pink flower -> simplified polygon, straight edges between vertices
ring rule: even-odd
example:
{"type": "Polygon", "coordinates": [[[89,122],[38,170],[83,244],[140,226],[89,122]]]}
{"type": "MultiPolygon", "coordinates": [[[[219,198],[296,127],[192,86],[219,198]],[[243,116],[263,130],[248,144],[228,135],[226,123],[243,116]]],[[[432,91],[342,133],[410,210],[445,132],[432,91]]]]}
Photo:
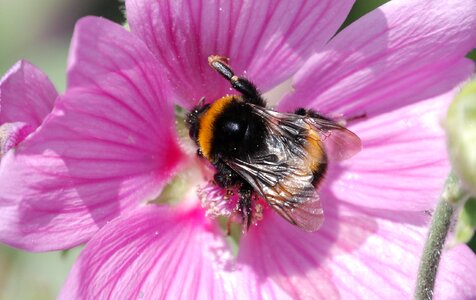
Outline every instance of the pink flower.
{"type": "MultiPolygon", "coordinates": [[[[14,156],[15,148],[21,146],[23,141],[42,124],[47,115],[51,112],[57,93],[53,85],[42,71],[26,61],[19,61],[3,76],[0,82],[0,161],[0,173],[5,173],[4,167],[8,164],[3,162],[3,160],[8,161],[10,156],[14,156]]],[[[0,196],[0,212],[1,216],[0,235],[2,240],[9,244],[18,237],[17,232],[10,227],[12,223],[19,221],[18,209],[19,201],[19,197],[4,197],[0,196]]],[[[1,175],[0,182],[0,186],[10,179],[9,175],[5,176],[1,175]]],[[[8,190],[1,190],[7,194],[14,192],[10,187],[8,190]]]]}
{"type": "Polygon", "coordinates": [[[32,132],[39,127],[48,113],[51,112],[57,93],[54,87],[43,72],[27,61],[18,61],[4,76],[0,82],[0,158],[26,138],[32,132]]]}
{"type": "MultiPolygon", "coordinates": [[[[54,110],[38,129],[12,151],[6,153],[0,164],[0,239],[7,244],[33,251],[65,249],[88,242],[72,271],[60,296],[65,299],[88,298],[212,298],[350,298],[389,299],[410,298],[428,219],[424,211],[433,208],[448,171],[443,134],[437,121],[452,96],[452,89],[472,74],[474,65],[463,56],[476,44],[476,4],[471,0],[447,1],[392,1],[359,20],[332,38],[351,7],[353,1],[193,1],[127,0],[126,5],[131,32],[100,18],[88,17],[77,23],[70,54],[67,92],[57,100],[54,110]],[[267,210],[262,221],[241,238],[238,255],[234,258],[216,221],[207,218],[198,203],[195,184],[204,181],[200,174],[184,173],[187,189],[182,202],[175,206],[146,204],[159,195],[172,176],[195,164],[193,156],[183,151],[175,132],[173,102],[189,108],[202,96],[215,99],[229,92],[228,83],[207,67],[207,58],[211,53],[229,57],[237,74],[245,74],[264,92],[292,75],[294,89],[278,105],[279,110],[290,111],[298,107],[312,108],[327,114],[353,116],[365,113],[367,118],[349,127],[363,140],[364,150],[352,159],[333,166],[320,192],[327,221],[317,233],[305,233],[267,210]]],[[[476,267],[475,255],[464,245],[445,250],[434,294],[439,299],[467,299],[475,297],[476,285],[471,274],[476,267]]]]}

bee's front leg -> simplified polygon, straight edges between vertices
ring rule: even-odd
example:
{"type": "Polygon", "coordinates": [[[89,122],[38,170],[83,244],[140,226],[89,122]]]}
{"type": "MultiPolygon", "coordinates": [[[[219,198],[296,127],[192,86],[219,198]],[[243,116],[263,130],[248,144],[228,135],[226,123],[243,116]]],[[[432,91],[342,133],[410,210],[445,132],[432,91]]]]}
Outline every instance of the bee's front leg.
{"type": "Polygon", "coordinates": [[[262,98],[260,93],[257,89],[253,83],[245,78],[236,76],[231,68],[228,64],[228,58],[223,57],[216,55],[211,55],[208,59],[210,66],[218,72],[224,77],[229,80],[233,88],[241,93],[245,96],[244,100],[249,103],[263,107],[267,106],[266,105],[265,100],[262,98]]]}
{"type": "Polygon", "coordinates": [[[300,108],[296,110],[295,109],[294,114],[320,119],[333,122],[341,126],[345,127],[350,123],[364,119],[367,117],[366,113],[361,113],[361,114],[345,118],[341,115],[342,116],[337,116],[334,118],[330,118],[320,113],[315,112],[314,110],[302,108],[300,108]]]}
{"type": "Polygon", "coordinates": [[[294,111],[294,114],[310,117],[315,118],[321,119],[329,121],[333,121],[333,120],[313,110],[309,109],[302,108],[298,108],[298,109],[294,111]]]}
{"type": "Polygon", "coordinates": [[[228,188],[236,185],[242,181],[240,177],[230,168],[225,164],[221,162],[219,162],[215,164],[214,165],[217,171],[214,175],[214,180],[220,188],[228,188]]]}
{"type": "Polygon", "coordinates": [[[242,217],[242,222],[243,226],[246,226],[245,229],[248,230],[251,224],[252,218],[252,205],[251,201],[253,189],[252,188],[249,184],[243,184],[240,188],[240,196],[238,205],[239,205],[238,209],[241,213],[242,217]]]}

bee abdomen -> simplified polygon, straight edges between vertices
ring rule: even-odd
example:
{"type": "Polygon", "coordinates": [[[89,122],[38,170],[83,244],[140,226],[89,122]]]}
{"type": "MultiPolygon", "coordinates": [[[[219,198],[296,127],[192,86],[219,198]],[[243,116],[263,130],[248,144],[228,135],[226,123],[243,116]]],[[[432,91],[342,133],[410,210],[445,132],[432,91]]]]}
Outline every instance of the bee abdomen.
{"type": "Polygon", "coordinates": [[[313,175],[312,185],[317,188],[324,178],[327,170],[327,164],[325,163],[318,163],[316,167],[313,171],[312,173],[313,175]]]}

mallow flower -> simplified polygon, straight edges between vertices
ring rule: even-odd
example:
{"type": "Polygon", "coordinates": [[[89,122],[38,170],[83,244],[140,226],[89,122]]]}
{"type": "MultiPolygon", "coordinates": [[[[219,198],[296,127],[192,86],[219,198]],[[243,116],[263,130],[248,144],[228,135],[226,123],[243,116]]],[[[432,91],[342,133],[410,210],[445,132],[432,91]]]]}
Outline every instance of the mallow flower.
{"type": "Polygon", "coordinates": [[[0,158],[26,138],[31,133],[40,126],[46,116],[51,112],[57,93],[53,85],[42,71],[27,61],[21,60],[14,65],[10,69],[2,78],[0,82],[0,158]]]}
{"type": "MultiPolygon", "coordinates": [[[[411,297],[428,219],[449,170],[439,117],[443,115],[455,88],[472,74],[475,65],[463,56],[476,44],[476,3],[472,1],[393,0],[335,34],[354,2],[349,0],[247,1],[125,0],[130,31],[102,18],[87,17],[77,22],[69,56],[67,91],[57,99],[53,110],[35,132],[2,157],[0,168],[0,241],[31,252],[66,249],[86,243],[59,297],[65,299],[205,298],[276,299],[403,299],[411,297]],[[298,107],[311,108],[330,116],[365,116],[348,125],[363,141],[363,151],[345,162],[332,164],[319,192],[325,213],[325,223],[318,232],[306,233],[265,208],[263,218],[239,239],[237,255],[231,252],[225,232],[216,220],[208,217],[198,198],[199,187],[205,186],[210,174],[176,131],[174,104],[190,110],[203,95],[210,102],[230,92],[229,84],[207,66],[207,57],[213,53],[228,57],[237,74],[243,74],[265,92],[292,76],[292,90],[278,102],[277,111],[291,111],[298,107]],[[174,179],[183,183],[180,189],[165,185],[174,179]]],[[[476,284],[472,275],[476,267],[476,258],[466,245],[445,249],[435,288],[435,299],[474,299],[476,284]]],[[[2,90],[2,106],[14,105],[2,90]]],[[[19,93],[30,88],[21,84],[13,90],[19,93]]],[[[49,85],[40,79],[38,86],[49,85]]]]}

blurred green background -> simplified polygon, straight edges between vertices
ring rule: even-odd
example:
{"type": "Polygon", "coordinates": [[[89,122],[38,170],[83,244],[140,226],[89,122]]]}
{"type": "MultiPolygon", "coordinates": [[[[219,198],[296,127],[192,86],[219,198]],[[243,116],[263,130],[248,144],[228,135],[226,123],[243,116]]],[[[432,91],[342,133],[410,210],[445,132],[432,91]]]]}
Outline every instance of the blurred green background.
{"type": "Polygon", "coordinates": [[[118,0],[85,0],[81,1],[73,0],[18,0],[14,1],[0,0],[0,73],[4,74],[6,70],[21,58],[26,59],[38,66],[48,74],[51,80],[55,83],[58,90],[63,91],[65,84],[65,73],[67,53],[75,22],[83,16],[88,15],[102,16],[117,22],[123,22],[125,18],[122,12],[123,2],[118,0]]]}
{"type": "MultiPolygon", "coordinates": [[[[60,92],[64,90],[65,84],[65,75],[67,54],[70,40],[76,20],[85,15],[97,15],[119,22],[123,22],[123,3],[119,0],[103,0],[99,1],[89,0],[20,0],[14,1],[0,0],[0,74],[4,74],[18,59],[26,59],[41,68],[50,78],[60,92]]],[[[30,300],[43,299],[54,299],[58,293],[74,261],[81,249],[74,249],[64,253],[58,252],[34,254],[16,250],[0,245],[0,299],[26,299],[30,300]]],[[[344,25],[347,25],[362,15],[387,1],[383,0],[358,0],[344,25]]],[[[472,51],[471,57],[476,60],[476,52],[472,51]]],[[[474,238],[472,244],[476,250],[476,242],[474,238]]]]}

